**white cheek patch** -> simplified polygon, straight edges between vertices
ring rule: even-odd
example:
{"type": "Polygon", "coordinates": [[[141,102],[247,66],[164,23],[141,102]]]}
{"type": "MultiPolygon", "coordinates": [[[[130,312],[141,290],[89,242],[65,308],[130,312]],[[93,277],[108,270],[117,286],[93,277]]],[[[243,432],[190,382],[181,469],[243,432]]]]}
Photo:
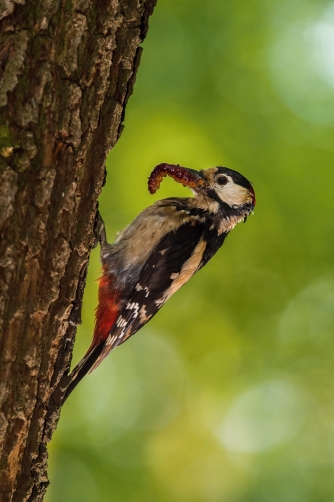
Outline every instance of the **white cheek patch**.
{"type": "Polygon", "coordinates": [[[229,181],[226,185],[222,186],[217,186],[216,191],[222,201],[226,203],[231,206],[238,205],[242,205],[252,201],[251,195],[247,189],[241,186],[234,183],[232,179],[229,176],[229,181]]]}

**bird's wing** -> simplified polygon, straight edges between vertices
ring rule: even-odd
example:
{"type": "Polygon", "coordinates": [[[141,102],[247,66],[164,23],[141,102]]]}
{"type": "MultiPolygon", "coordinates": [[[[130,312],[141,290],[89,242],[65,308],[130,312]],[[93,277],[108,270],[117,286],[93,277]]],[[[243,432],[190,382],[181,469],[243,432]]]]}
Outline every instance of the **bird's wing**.
{"type": "Polygon", "coordinates": [[[91,372],[95,369],[113,348],[122,343],[140,329],[147,321],[153,317],[170,296],[180,288],[198,270],[207,244],[203,238],[203,225],[199,222],[192,221],[183,225],[175,231],[171,231],[162,238],[142,268],[137,282],[129,296],[114,325],[104,343],[104,347],[92,367],[91,372]]]}

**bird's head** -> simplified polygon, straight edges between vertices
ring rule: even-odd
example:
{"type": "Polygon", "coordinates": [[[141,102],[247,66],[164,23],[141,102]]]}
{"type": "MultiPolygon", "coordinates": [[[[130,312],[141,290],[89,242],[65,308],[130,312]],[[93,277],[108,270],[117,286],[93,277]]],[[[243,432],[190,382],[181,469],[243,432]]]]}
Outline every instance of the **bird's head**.
{"type": "Polygon", "coordinates": [[[199,185],[193,189],[195,194],[201,197],[209,198],[216,201],[216,202],[225,204],[235,209],[247,206],[252,210],[254,209],[256,202],[255,193],[252,184],[242,175],[238,172],[225,167],[215,167],[200,171],[199,170],[198,175],[206,182],[202,185],[199,185]]]}
{"type": "Polygon", "coordinates": [[[234,209],[245,209],[248,214],[254,209],[256,202],[255,193],[252,184],[242,175],[236,171],[225,167],[215,167],[199,171],[179,166],[168,164],[159,164],[153,171],[149,179],[149,189],[152,194],[159,188],[161,180],[165,176],[170,176],[178,182],[191,188],[197,200],[201,200],[202,203],[214,212],[218,210],[220,206],[228,206],[234,209]]]}

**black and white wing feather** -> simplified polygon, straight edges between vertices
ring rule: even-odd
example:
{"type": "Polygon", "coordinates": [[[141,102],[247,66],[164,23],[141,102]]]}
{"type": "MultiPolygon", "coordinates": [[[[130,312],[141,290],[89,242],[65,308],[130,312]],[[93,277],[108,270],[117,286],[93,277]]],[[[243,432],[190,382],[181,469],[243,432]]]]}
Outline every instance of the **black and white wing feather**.
{"type": "Polygon", "coordinates": [[[193,274],[200,268],[206,245],[203,235],[203,226],[200,222],[192,221],[183,225],[176,230],[168,233],[162,238],[153,251],[140,271],[139,278],[108,337],[104,342],[104,346],[91,371],[95,369],[113,348],[122,343],[135,333],[147,322],[152,318],[172,294],[188,281],[193,274]]]}

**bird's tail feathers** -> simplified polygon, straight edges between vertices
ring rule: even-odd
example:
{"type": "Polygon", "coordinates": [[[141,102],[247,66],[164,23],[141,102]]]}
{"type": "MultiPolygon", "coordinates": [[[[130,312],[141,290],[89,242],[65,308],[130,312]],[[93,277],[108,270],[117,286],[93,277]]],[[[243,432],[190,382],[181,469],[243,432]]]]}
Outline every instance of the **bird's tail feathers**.
{"type": "Polygon", "coordinates": [[[74,389],[82,379],[93,367],[95,363],[98,359],[103,349],[104,345],[104,341],[101,341],[90,351],[83,357],[69,375],[71,379],[64,396],[63,402],[67,401],[66,400],[74,389]]]}

